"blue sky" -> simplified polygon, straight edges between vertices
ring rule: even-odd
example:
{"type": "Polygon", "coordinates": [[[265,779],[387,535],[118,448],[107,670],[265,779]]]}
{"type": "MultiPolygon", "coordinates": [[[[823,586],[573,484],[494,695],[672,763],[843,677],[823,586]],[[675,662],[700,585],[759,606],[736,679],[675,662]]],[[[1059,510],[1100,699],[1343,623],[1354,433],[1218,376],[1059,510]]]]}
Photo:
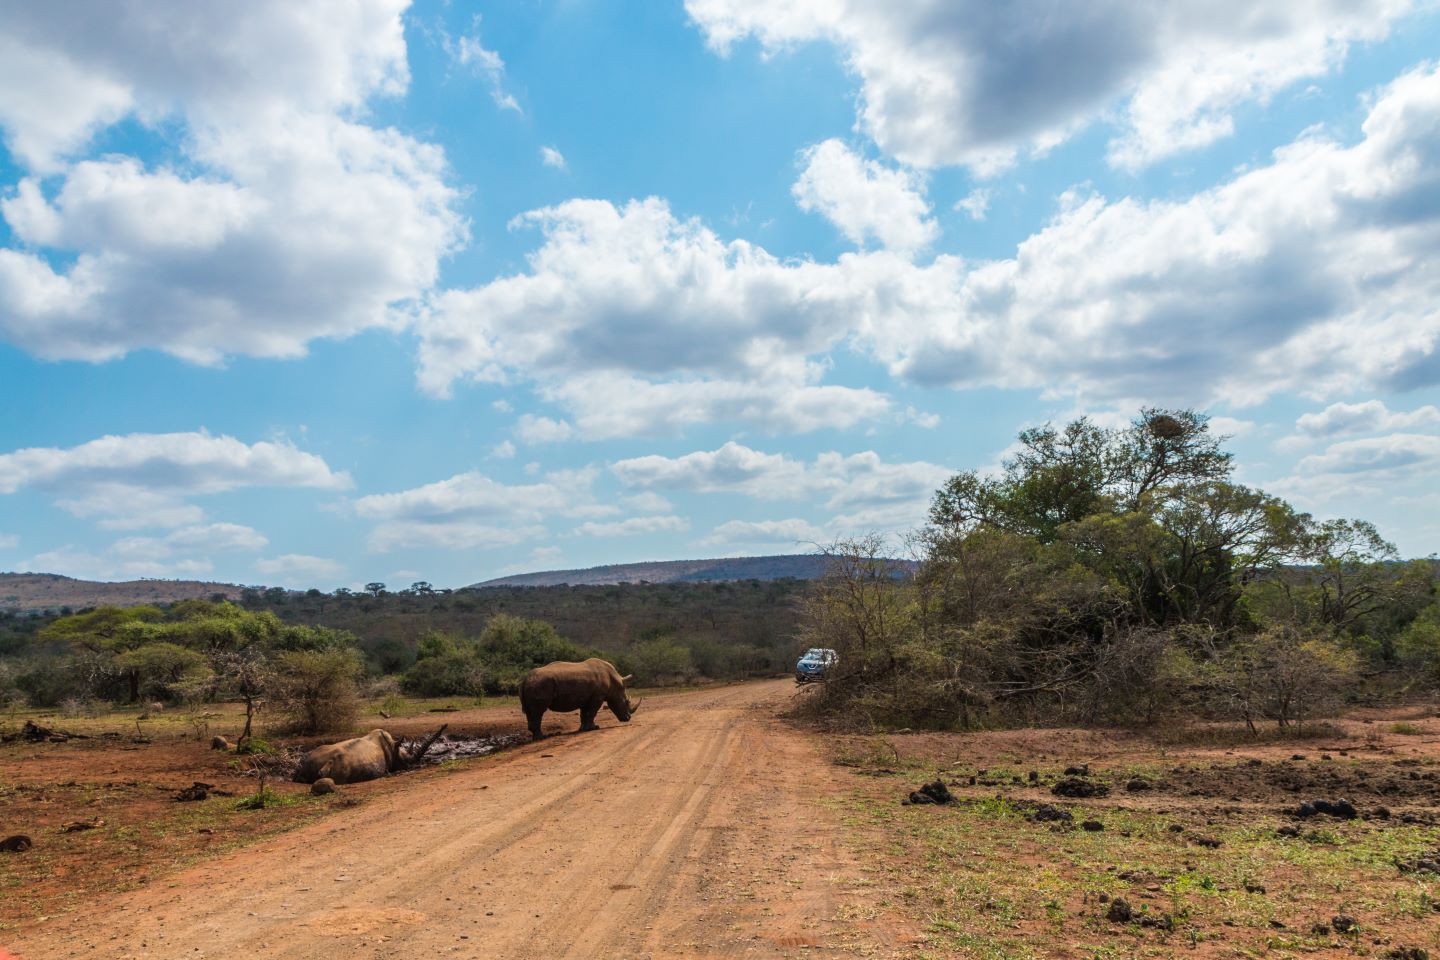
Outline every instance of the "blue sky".
{"type": "Polygon", "coordinates": [[[1083,414],[1119,424],[1143,404],[1199,406],[1233,439],[1242,477],[1319,515],[1368,517],[1409,556],[1440,548],[1440,93],[1440,15],[1429,2],[1090,4],[921,2],[900,7],[879,0],[463,3],[459,2],[74,3],[0,11],[0,384],[0,567],[110,579],[181,576],[328,589],[374,579],[456,586],[508,572],[639,560],[796,551],[843,535],[913,528],[935,487],[954,470],[994,467],[1019,428],[1083,414]]]}

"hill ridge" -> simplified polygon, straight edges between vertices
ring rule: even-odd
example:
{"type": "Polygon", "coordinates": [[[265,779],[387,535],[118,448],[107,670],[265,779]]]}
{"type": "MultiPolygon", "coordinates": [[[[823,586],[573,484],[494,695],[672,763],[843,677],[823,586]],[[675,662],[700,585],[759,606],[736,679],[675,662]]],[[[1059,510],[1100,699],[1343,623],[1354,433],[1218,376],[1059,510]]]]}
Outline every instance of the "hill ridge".
{"type": "Polygon", "coordinates": [[[824,574],[828,559],[824,554],[789,554],[779,555],[640,562],[561,570],[531,572],[495,578],[473,584],[463,589],[479,589],[520,586],[578,586],[632,583],[719,582],[740,580],[815,579],[824,574]]]}

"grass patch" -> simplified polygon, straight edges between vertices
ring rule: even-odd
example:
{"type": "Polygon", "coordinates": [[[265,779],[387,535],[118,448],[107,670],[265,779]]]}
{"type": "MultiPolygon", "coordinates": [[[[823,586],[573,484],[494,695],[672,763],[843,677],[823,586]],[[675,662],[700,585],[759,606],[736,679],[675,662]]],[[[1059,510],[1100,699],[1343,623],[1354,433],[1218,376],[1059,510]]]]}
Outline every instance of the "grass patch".
{"type": "Polygon", "coordinates": [[[1272,744],[1343,738],[1346,734],[1340,727],[1325,721],[1317,721],[1283,728],[1270,725],[1261,726],[1252,731],[1242,724],[1224,724],[1200,723],[1159,727],[1149,733],[1156,742],[1169,746],[1230,747],[1272,744]]]}
{"type": "Polygon", "coordinates": [[[1394,734],[1410,736],[1424,734],[1424,729],[1416,724],[1402,721],[1392,724],[1388,729],[1394,734]]]}
{"type": "MultiPolygon", "coordinates": [[[[868,868],[875,910],[892,909],[920,920],[926,937],[916,955],[980,958],[1071,957],[1170,957],[1209,944],[1231,956],[1298,956],[1329,945],[1331,938],[1310,933],[1313,926],[1343,912],[1359,918],[1362,930],[1382,931],[1395,943],[1440,947],[1440,876],[1402,873],[1396,865],[1435,848],[1435,828],[1393,821],[1321,820],[1307,823],[1295,838],[1276,831],[1292,823],[1274,803],[1232,807],[1186,796],[1114,793],[1106,800],[1072,801],[1006,782],[1015,771],[992,764],[987,772],[999,786],[968,788],[957,767],[944,776],[958,796],[953,805],[901,807],[902,785],[933,779],[946,762],[897,764],[892,752],[861,740],[848,742],[835,761],[885,778],[860,782],[852,794],[827,801],[841,815],[868,868]],[[1072,812],[1073,823],[1037,822],[1029,819],[1038,802],[1052,803],[1072,812]],[[1127,924],[1107,920],[1108,905],[1118,896],[1131,906],[1136,920],[1127,924]],[[1099,820],[1104,830],[1080,830],[1081,820],[1099,820]]],[[[1094,779],[1114,783],[1132,775],[1157,777],[1158,766],[1140,763],[1097,771],[1094,779]]]]}

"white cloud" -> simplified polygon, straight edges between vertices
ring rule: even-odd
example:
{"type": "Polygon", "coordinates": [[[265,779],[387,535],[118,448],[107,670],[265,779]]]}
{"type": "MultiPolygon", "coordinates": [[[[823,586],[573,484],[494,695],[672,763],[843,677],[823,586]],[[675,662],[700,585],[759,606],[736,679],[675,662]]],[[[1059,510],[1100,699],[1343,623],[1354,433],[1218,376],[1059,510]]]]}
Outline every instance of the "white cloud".
{"type": "Polygon", "coordinates": [[[746,521],[734,520],[723,523],[716,527],[703,543],[717,545],[741,544],[746,545],[786,545],[791,546],[826,542],[830,539],[824,531],[805,520],[792,518],[782,520],[746,521]]]}
{"type": "Polygon", "coordinates": [[[564,421],[531,414],[523,414],[516,425],[516,433],[525,443],[533,445],[562,442],[572,437],[574,433],[572,425],[564,421]]]}
{"type": "Polygon", "coordinates": [[[947,468],[926,462],[886,463],[873,450],[847,456],[836,452],[821,453],[808,463],[780,454],[764,453],[732,441],[713,451],[698,451],[675,458],[654,455],[622,460],[611,465],[612,472],[627,486],[713,493],[734,493],[762,500],[822,500],[826,509],[852,511],[897,506],[912,517],[921,518],[935,490],[954,473],[947,468]]]}
{"type": "Polygon", "coordinates": [[[883,149],[907,163],[925,167],[964,163],[984,173],[1009,163],[1022,151],[1043,151],[1104,116],[1115,116],[1121,130],[1111,145],[1111,163],[1130,169],[1231,134],[1234,108],[1266,99],[1302,80],[1324,75],[1341,62],[1350,44],[1383,38],[1393,22],[1415,6],[1408,0],[1321,1],[1310,3],[1182,0],[1163,4],[1112,2],[1058,5],[1040,0],[1002,4],[973,0],[922,0],[898,5],[880,0],[815,1],[778,4],[760,0],[687,0],[686,8],[713,48],[725,55],[738,40],[754,35],[770,53],[811,40],[835,43],[861,84],[860,125],[883,149]]]}
{"type": "Polygon", "coordinates": [[[58,7],[7,5],[0,22],[0,125],[8,145],[29,171],[0,208],[16,244],[0,250],[0,336],[45,358],[104,360],[141,348],[156,348],[196,362],[213,363],[230,353],[295,357],[312,340],[400,322],[395,310],[435,284],[440,259],[463,243],[466,233],[441,150],[391,130],[353,120],[372,97],[402,93],[408,80],[400,0],[357,0],[320,10],[279,0],[263,0],[238,7],[174,3],[138,6],[93,2],[58,7]],[[164,144],[164,159],[147,166],[134,157],[112,154],[70,163],[102,129],[131,118],[164,144]],[[25,82],[3,83],[6,69],[25,70],[25,82]]]}
{"type": "Polygon", "coordinates": [[[669,532],[682,532],[689,529],[689,522],[683,518],[671,515],[634,517],[618,521],[606,522],[589,521],[578,526],[574,532],[580,536],[629,536],[669,532]]]}
{"type": "Polygon", "coordinates": [[[179,528],[162,537],[128,537],[115,542],[110,548],[111,552],[122,556],[156,558],[168,557],[178,552],[214,552],[243,550],[258,551],[268,544],[267,537],[250,527],[232,523],[214,523],[209,525],[179,528]]]}
{"type": "MultiPolygon", "coordinates": [[[[1440,435],[1401,433],[1332,442],[1321,452],[1304,457],[1295,466],[1292,474],[1263,484],[1266,489],[1286,497],[1308,510],[1326,509],[1350,514],[1368,500],[1381,508],[1403,506],[1407,501],[1419,504],[1433,490],[1433,478],[1440,465],[1440,435]]],[[[1396,531],[1402,539],[1415,533],[1413,518],[1408,518],[1404,529],[1396,531]]]]}
{"type": "Polygon", "coordinates": [[[1334,403],[1318,413],[1306,413],[1296,420],[1297,431],[1305,436],[1321,438],[1348,434],[1404,430],[1440,424],[1440,410],[1432,405],[1426,405],[1409,412],[1391,412],[1381,400],[1371,400],[1359,403],[1334,403]]]}
{"type": "Polygon", "coordinates": [[[346,569],[344,565],[334,560],[317,556],[291,553],[256,561],[255,568],[272,585],[307,588],[332,583],[342,578],[346,569]]]}
{"type": "Polygon", "coordinates": [[[201,432],[108,436],[69,448],[27,448],[0,455],[0,495],[29,487],[56,496],[58,505],[79,517],[98,516],[106,527],[177,526],[197,523],[204,513],[185,499],[248,487],[302,487],[338,490],[350,486],[348,474],[332,471],[321,457],[300,450],[286,442],[259,442],[249,445],[232,437],[201,432]]]}
{"type": "Polygon", "coordinates": [[[145,557],[127,557],[109,550],[98,553],[67,545],[60,548],[38,554],[22,562],[22,568],[32,572],[56,573],[81,579],[108,580],[147,578],[204,578],[212,573],[213,567],[209,560],[193,558],[156,559],[145,557]]]}
{"type": "Polygon", "coordinates": [[[514,457],[516,453],[516,448],[513,442],[506,440],[496,445],[492,449],[492,455],[498,459],[510,459],[514,457]]]}
{"type": "Polygon", "coordinates": [[[973,221],[982,221],[986,219],[990,201],[990,191],[985,188],[976,188],[963,198],[954,204],[954,210],[966,213],[973,221]]]}
{"type": "Polygon", "coordinates": [[[1312,133],[1277,151],[1273,161],[1185,199],[1142,201],[1068,193],[1053,220],[1021,243],[1011,259],[972,262],[944,254],[921,266],[889,251],[846,253],[832,263],[780,260],[745,240],[726,243],[698,222],[677,220],[659,199],[618,206],[581,199],[526,215],[546,233],[526,273],[437,297],[419,323],[422,385],[439,393],[460,377],[506,382],[516,375],[536,380],[541,397],[568,410],[579,434],[588,437],[666,431],[709,420],[738,420],[776,433],[887,418],[892,400],[876,391],[822,383],[830,352],[845,348],[881,361],[895,377],[930,386],[1037,389],[1087,405],[1253,403],[1282,390],[1318,397],[1363,389],[1405,390],[1440,382],[1440,331],[1431,306],[1440,296],[1440,209],[1429,199],[1440,193],[1440,72],[1428,67],[1405,75],[1375,95],[1359,142],[1347,147],[1312,133]]]}
{"type": "Polygon", "coordinates": [[[1388,474],[1416,472],[1420,470],[1433,471],[1440,462],[1440,436],[1403,433],[1398,433],[1380,437],[1349,440],[1334,443],[1321,453],[1305,457],[1297,464],[1297,473],[1303,475],[1364,474],[1388,474]]]}
{"type": "Polygon", "coordinates": [[[646,491],[621,498],[621,502],[636,512],[645,513],[666,513],[673,510],[673,504],[662,496],[651,491],[646,491]]]}
{"type": "Polygon", "coordinates": [[[555,169],[564,170],[567,166],[565,158],[559,150],[551,146],[541,146],[540,151],[541,162],[545,166],[555,169]]]}
{"type": "Polygon", "coordinates": [[[587,436],[616,436],[651,430],[670,430],[705,419],[738,417],[778,431],[847,425],[885,413],[889,399],[872,390],[819,385],[824,366],[804,358],[832,347],[847,331],[831,292],[814,289],[834,276],[836,267],[782,261],[745,241],[724,242],[697,221],[678,221],[661,200],[653,198],[618,208],[602,200],[575,200],[524,215],[516,223],[540,225],[546,239],[530,257],[530,272],[501,278],[477,289],[439,294],[419,319],[421,386],[443,395],[457,378],[504,383],[515,372],[538,381],[542,395],[572,409],[580,431],[587,436]]]}
{"type": "MultiPolygon", "coordinates": [[[[543,397],[574,411],[577,433],[589,439],[644,435],[677,434],[691,424],[724,421],[748,422],[768,433],[798,433],[824,428],[846,429],[858,423],[879,418],[892,407],[888,398],[875,390],[819,384],[822,368],[809,364],[795,381],[784,378],[747,380],[682,379],[656,382],[643,378],[604,373],[582,375],[542,388],[543,397]]],[[[572,433],[557,429],[558,439],[568,438],[572,433]]]]}
{"type": "Polygon", "coordinates": [[[267,545],[267,539],[252,527],[231,523],[213,523],[206,525],[181,528],[161,537],[135,536],[122,538],[97,551],[67,546],[37,555],[24,562],[28,569],[100,580],[146,577],[205,577],[213,571],[212,555],[217,553],[258,551],[267,545]]]}
{"type": "Polygon", "coordinates": [[[1210,418],[1209,425],[1211,433],[1218,436],[1237,437],[1243,436],[1251,432],[1256,426],[1254,421],[1224,416],[1215,416],[1210,418]]]}
{"type": "Polygon", "coordinates": [[[0,550],[12,550],[18,547],[20,540],[18,535],[0,533],[0,550]]]}
{"type": "Polygon", "coordinates": [[[442,37],[442,43],[446,52],[455,63],[468,68],[486,80],[492,100],[498,107],[518,113],[523,112],[515,98],[505,90],[505,64],[500,54],[483,46],[479,34],[480,16],[476,15],[472,22],[473,36],[463,36],[457,39],[451,37],[447,34],[442,37]]]}
{"type": "Polygon", "coordinates": [[[543,522],[556,517],[602,516],[615,513],[617,508],[596,502],[591,489],[596,472],[588,470],[551,472],[540,484],[506,485],[474,471],[411,489],[357,498],[352,505],[357,516],[378,522],[368,539],[370,549],[380,552],[406,547],[437,547],[447,549],[466,549],[516,545],[546,537],[543,522]]]}
{"type": "Polygon", "coordinates": [[[547,538],[546,528],[538,525],[510,526],[463,521],[436,523],[420,521],[393,521],[378,524],[367,540],[370,551],[380,553],[404,548],[457,550],[490,549],[520,545],[547,538]]]}
{"type": "Polygon", "coordinates": [[[938,237],[939,229],[930,216],[930,207],[924,196],[924,183],[920,177],[908,171],[890,168],[857,155],[841,140],[833,138],[807,148],[801,155],[805,167],[791,190],[802,210],[819,213],[829,220],[855,245],[864,246],[871,237],[888,249],[911,254],[928,246],[938,237]]]}

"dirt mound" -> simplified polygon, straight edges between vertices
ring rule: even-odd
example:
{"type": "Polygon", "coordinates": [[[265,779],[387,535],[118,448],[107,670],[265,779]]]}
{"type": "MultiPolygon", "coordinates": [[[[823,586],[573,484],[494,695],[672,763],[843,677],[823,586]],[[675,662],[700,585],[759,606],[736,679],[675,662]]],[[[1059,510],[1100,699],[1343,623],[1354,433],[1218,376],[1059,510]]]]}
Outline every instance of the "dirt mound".
{"type": "Polygon", "coordinates": [[[1431,803],[1440,789],[1440,772],[1418,768],[1403,762],[1368,761],[1354,762],[1321,760],[1308,762],[1286,761],[1267,763],[1250,762],[1210,767],[1176,767],[1167,772],[1163,780],[1155,785],[1158,790],[1192,796],[1249,800],[1298,799],[1294,795],[1373,800],[1423,800],[1431,803]]]}

